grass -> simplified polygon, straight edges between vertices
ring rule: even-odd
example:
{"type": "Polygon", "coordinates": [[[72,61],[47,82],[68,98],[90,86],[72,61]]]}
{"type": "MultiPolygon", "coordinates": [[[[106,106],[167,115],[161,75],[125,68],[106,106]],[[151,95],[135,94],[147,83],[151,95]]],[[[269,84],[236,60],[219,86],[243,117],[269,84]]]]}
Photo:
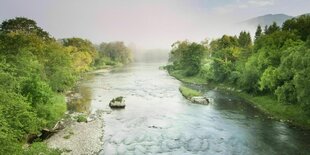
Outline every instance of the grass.
{"type": "Polygon", "coordinates": [[[241,93],[237,93],[237,95],[249,101],[250,101],[250,103],[254,105],[263,112],[273,116],[274,118],[278,120],[282,120],[302,127],[310,129],[310,117],[304,112],[303,108],[299,105],[287,105],[277,102],[277,100],[270,96],[253,96],[249,94],[242,92],[241,93]]]}
{"type": "Polygon", "coordinates": [[[207,84],[206,80],[198,76],[189,76],[191,77],[184,76],[183,72],[180,70],[171,70],[173,71],[169,71],[169,74],[179,80],[186,83],[201,84],[207,84]]]}
{"type": "Polygon", "coordinates": [[[82,115],[78,115],[77,118],[77,122],[87,122],[87,120],[86,115],[80,114],[82,115]]]}
{"type": "Polygon", "coordinates": [[[47,144],[46,144],[42,142],[38,142],[31,144],[30,147],[26,148],[23,153],[20,154],[29,155],[58,155],[62,154],[62,151],[58,149],[56,149],[48,148],[47,144]]]}
{"type": "Polygon", "coordinates": [[[184,97],[188,99],[192,99],[190,98],[197,96],[202,96],[202,94],[201,93],[197,91],[184,86],[181,86],[179,89],[179,90],[184,97]]]}

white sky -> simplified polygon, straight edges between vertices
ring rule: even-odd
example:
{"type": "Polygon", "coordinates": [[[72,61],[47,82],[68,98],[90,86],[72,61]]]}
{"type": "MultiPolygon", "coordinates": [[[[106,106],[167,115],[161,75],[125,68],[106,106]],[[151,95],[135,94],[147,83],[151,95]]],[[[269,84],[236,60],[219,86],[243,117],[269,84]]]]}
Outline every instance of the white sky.
{"type": "Polygon", "coordinates": [[[129,43],[133,43],[142,48],[169,48],[172,43],[178,40],[188,39],[192,41],[200,41],[205,38],[209,38],[219,37],[224,34],[238,34],[242,28],[235,26],[234,24],[250,18],[267,14],[283,13],[294,16],[310,12],[310,0],[0,0],[0,20],[23,16],[33,19],[44,29],[57,38],[78,37],[86,38],[96,43],[120,40],[129,43]]]}

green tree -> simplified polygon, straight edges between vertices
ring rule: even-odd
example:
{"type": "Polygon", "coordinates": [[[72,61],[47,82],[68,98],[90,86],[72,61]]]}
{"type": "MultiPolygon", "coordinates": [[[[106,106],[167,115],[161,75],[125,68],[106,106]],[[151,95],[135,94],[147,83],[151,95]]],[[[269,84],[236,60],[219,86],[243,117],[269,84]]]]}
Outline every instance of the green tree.
{"type": "Polygon", "coordinates": [[[201,61],[204,54],[205,49],[202,45],[195,43],[191,43],[187,48],[187,49],[183,51],[182,57],[181,60],[182,67],[186,68],[185,69],[185,73],[187,76],[191,76],[195,75],[199,73],[201,69],[201,61]]]}
{"type": "Polygon", "coordinates": [[[255,33],[255,39],[258,39],[262,34],[262,29],[260,25],[258,25],[255,33]]]}
{"type": "Polygon", "coordinates": [[[14,32],[18,32],[22,31],[28,33],[26,34],[30,34],[32,33],[38,36],[44,40],[48,40],[52,39],[48,33],[41,28],[37,26],[37,23],[33,20],[23,17],[16,17],[16,18],[3,21],[1,25],[0,26],[0,31],[7,33],[14,32]]]}
{"type": "Polygon", "coordinates": [[[259,87],[258,82],[261,75],[260,66],[258,60],[259,58],[257,54],[255,54],[251,56],[245,64],[244,68],[242,68],[240,69],[241,75],[238,81],[238,85],[244,90],[249,93],[258,93],[259,89],[257,88],[259,87]]]}
{"type": "Polygon", "coordinates": [[[239,46],[242,48],[250,48],[248,47],[252,46],[252,42],[251,37],[249,32],[241,31],[243,32],[240,32],[238,39],[239,46]]]}
{"type": "Polygon", "coordinates": [[[296,35],[300,36],[301,40],[306,41],[308,38],[310,34],[310,15],[303,15],[298,17],[290,19],[284,22],[282,30],[283,29],[284,31],[288,31],[296,33],[296,35]]]}
{"type": "Polygon", "coordinates": [[[68,48],[65,50],[68,50],[72,58],[72,62],[74,70],[78,73],[88,71],[86,70],[90,70],[91,66],[93,66],[98,55],[98,52],[94,46],[90,41],[79,38],[70,38],[66,39],[63,39],[62,41],[64,46],[68,48]]]}
{"type": "Polygon", "coordinates": [[[63,45],[67,47],[70,46],[75,47],[81,52],[85,52],[89,53],[92,57],[93,58],[95,58],[97,56],[97,52],[95,47],[89,40],[78,38],[69,38],[61,40],[63,41],[63,45]]]}
{"type": "Polygon", "coordinates": [[[172,45],[173,48],[170,53],[170,59],[173,63],[173,67],[176,71],[176,69],[181,69],[183,70],[185,75],[188,76],[193,76],[199,73],[201,69],[201,62],[206,50],[204,46],[200,44],[195,43],[191,43],[187,41],[178,41],[172,45]]]}
{"type": "Polygon", "coordinates": [[[277,31],[280,31],[280,27],[275,23],[277,22],[273,22],[273,24],[269,26],[265,29],[265,34],[268,34],[266,35],[271,34],[277,31]]]}
{"type": "Polygon", "coordinates": [[[113,61],[121,63],[126,64],[130,62],[132,62],[132,54],[130,49],[122,42],[112,42],[108,43],[101,43],[99,47],[99,52],[102,56],[103,57],[107,57],[111,59],[113,61]]]}

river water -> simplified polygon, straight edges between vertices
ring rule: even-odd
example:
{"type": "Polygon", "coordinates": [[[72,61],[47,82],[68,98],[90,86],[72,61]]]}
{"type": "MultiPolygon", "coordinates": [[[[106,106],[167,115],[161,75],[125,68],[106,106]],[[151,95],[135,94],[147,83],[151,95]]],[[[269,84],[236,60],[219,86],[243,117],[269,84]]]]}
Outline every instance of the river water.
{"type": "Polygon", "coordinates": [[[203,91],[204,95],[214,99],[213,103],[209,105],[204,105],[192,104],[183,97],[178,90],[179,87],[182,83],[167,74],[164,70],[158,68],[165,63],[134,63],[128,66],[105,73],[98,72],[91,75],[80,84],[79,89],[82,96],[82,101],[75,106],[76,110],[87,110],[94,111],[100,109],[112,112],[104,115],[105,124],[104,143],[103,150],[100,154],[112,155],[115,154],[174,154],[178,155],[185,154],[208,154],[212,155],[221,154],[228,155],[232,154],[241,155],[239,154],[260,155],[277,154],[281,155],[306,154],[310,154],[310,133],[309,131],[291,127],[284,123],[269,119],[266,115],[262,114],[243,100],[239,98],[226,93],[201,87],[197,88],[203,91]],[[110,110],[108,104],[111,99],[118,96],[125,96],[126,108],[121,110],[110,110]]]}

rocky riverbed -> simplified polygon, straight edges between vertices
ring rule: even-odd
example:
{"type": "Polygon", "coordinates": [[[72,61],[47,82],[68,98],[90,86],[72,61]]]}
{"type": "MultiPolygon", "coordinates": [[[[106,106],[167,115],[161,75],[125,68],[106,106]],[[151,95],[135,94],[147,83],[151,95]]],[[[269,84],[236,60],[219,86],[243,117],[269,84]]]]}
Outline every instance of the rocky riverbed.
{"type": "Polygon", "coordinates": [[[86,122],[77,122],[75,118],[78,114],[76,113],[68,115],[70,117],[65,120],[65,128],[55,134],[50,138],[46,140],[47,145],[52,148],[56,148],[64,151],[63,154],[73,155],[90,154],[97,154],[103,149],[103,145],[104,125],[103,117],[104,111],[97,111],[93,114],[89,115],[86,122]]]}

